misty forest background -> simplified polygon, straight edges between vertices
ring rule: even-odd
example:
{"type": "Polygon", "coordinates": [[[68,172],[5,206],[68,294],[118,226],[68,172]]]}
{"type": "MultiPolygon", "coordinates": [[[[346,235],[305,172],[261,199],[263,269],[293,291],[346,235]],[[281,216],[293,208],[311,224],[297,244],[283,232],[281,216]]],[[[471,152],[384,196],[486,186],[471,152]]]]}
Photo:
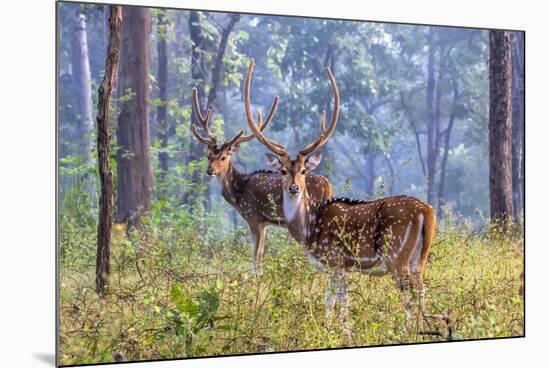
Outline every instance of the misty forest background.
{"type": "MultiPolygon", "coordinates": [[[[485,30],[325,20],[291,17],[243,15],[207,12],[150,9],[148,38],[141,40],[149,58],[146,80],[151,92],[145,98],[143,125],[148,132],[153,199],[142,199],[147,208],[200,206],[210,213],[218,213],[224,229],[233,229],[241,220],[219,194],[215,180],[205,175],[206,149],[191,134],[191,87],[197,86],[203,104],[214,108],[213,131],[228,138],[243,128],[246,132],[242,93],[244,76],[250,58],[256,59],[252,103],[266,111],[275,95],[281,96],[281,103],[268,134],[294,151],[317,135],[320,110],[329,109],[330,87],[323,68],[329,65],[335,74],[342,98],[341,116],[335,134],[325,149],[322,167],[318,171],[332,180],[336,194],[365,199],[383,195],[408,194],[425,200],[441,212],[446,208],[478,225],[483,224],[490,215],[488,126],[489,118],[489,32],[485,30]]],[[[96,220],[98,186],[95,147],[95,121],[98,86],[103,75],[108,37],[108,10],[102,6],[64,3],[59,8],[59,104],[60,216],[96,220]]],[[[516,218],[523,210],[523,42],[521,33],[512,33],[513,82],[513,199],[516,218]]],[[[234,162],[245,173],[265,167],[261,153],[266,151],[257,141],[242,146],[234,162]]],[[[129,118],[115,114],[111,120],[114,166],[125,157],[116,141],[120,138],[119,126],[129,118]]],[[[120,109],[137,91],[118,89],[114,109],[120,109]]],[[[116,222],[123,222],[133,209],[118,200],[116,222]]],[[[138,73],[121,67],[120,73],[138,73]]]]}
{"type": "MultiPolygon", "coordinates": [[[[59,208],[60,363],[71,364],[157,359],[465,339],[523,336],[524,81],[523,33],[462,28],[345,21],[321,19],[82,4],[58,2],[58,98],[59,208]],[[202,105],[213,107],[212,131],[220,139],[248,129],[244,115],[243,84],[250,57],[257,62],[252,83],[252,104],[266,112],[276,94],[282,99],[267,134],[294,152],[318,135],[321,110],[331,111],[331,88],[323,67],[330,66],[341,94],[340,118],[335,132],[323,150],[324,160],[317,171],[331,180],[335,196],[369,199],[406,193],[430,203],[438,213],[438,227],[425,276],[427,290],[424,320],[412,328],[405,322],[401,298],[390,277],[376,278],[350,273],[350,335],[337,322],[329,329],[325,319],[324,297],[329,276],[314,270],[285,228],[269,227],[262,272],[252,272],[249,231],[240,217],[221,196],[215,179],[206,175],[206,148],[192,136],[191,89],[197,87],[202,105]],[[122,12],[121,23],[112,22],[113,35],[120,32],[120,60],[110,100],[110,119],[105,119],[108,98],[98,92],[104,76],[112,74],[113,58],[107,58],[110,12],[122,12]],[[100,206],[100,178],[112,169],[114,183],[101,187],[106,194],[100,206]],[[498,226],[502,219],[514,219],[514,227],[498,226]],[[107,120],[110,140],[102,133],[107,120]]],[[[262,145],[254,140],[243,144],[232,160],[243,173],[265,168],[262,145]]]]}

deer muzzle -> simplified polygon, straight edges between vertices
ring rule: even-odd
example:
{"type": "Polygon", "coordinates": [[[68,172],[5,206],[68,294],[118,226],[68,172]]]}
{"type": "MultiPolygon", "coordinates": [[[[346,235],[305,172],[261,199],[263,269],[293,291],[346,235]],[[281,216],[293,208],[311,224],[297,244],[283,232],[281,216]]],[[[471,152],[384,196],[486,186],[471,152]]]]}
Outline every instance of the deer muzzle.
{"type": "Polygon", "coordinates": [[[296,184],[295,183],[291,184],[288,188],[288,192],[291,194],[297,194],[299,191],[299,186],[296,184]]]}

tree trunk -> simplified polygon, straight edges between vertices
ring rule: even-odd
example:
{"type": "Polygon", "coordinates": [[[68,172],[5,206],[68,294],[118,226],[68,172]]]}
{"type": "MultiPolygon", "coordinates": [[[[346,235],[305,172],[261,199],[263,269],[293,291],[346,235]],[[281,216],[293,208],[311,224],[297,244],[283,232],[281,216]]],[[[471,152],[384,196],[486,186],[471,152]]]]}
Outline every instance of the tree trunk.
{"type": "MultiPolygon", "coordinates": [[[[210,88],[207,99],[207,106],[211,106],[215,103],[223,64],[223,58],[226,49],[229,36],[235,25],[240,20],[240,14],[232,14],[226,27],[223,29],[220,41],[216,56],[210,84],[210,88]]],[[[205,202],[206,211],[210,212],[211,208],[211,181],[209,181],[206,186],[206,204],[205,202]]]]}
{"type": "MultiPolygon", "coordinates": [[[[204,85],[207,79],[205,72],[205,65],[203,55],[205,41],[200,24],[200,14],[195,11],[191,11],[189,18],[189,24],[190,36],[192,44],[191,61],[191,72],[192,78],[200,96],[204,96],[204,85]]],[[[226,49],[229,36],[236,23],[240,18],[240,14],[232,14],[227,25],[222,31],[219,46],[217,50],[210,83],[210,87],[206,103],[206,107],[211,107],[215,102],[223,65],[223,58],[226,49]]],[[[203,148],[197,143],[191,140],[190,153],[191,160],[197,160],[202,156],[203,148]]],[[[195,183],[199,181],[199,175],[195,172],[192,177],[192,182],[195,183]]],[[[198,125],[196,118],[192,113],[191,124],[198,125]]],[[[189,193],[184,198],[184,203],[189,203],[189,195],[195,193],[189,193]]],[[[207,194],[205,206],[210,208],[209,197],[207,194]]]]}
{"type": "Polygon", "coordinates": [[[524,206],[524,178],[523,169],[525,152],[524,151],[524,52],[523,33],[515,31],[512,35],[512,64],[513,68],[512,75],[512,177],[514,214],[516,221],[520,220],[524,206]]]}
{"type": "Polygon", "coordinates": [[[217,88],[219,85],[223,63],[223,58],[226,49],[229,36],[235,25],[240,19],[240,14],[232,14],[226,27],[223,29],[221,37],[219,46],[217,52],[211,79],[210,88],[207,100],[207,105],[212,106],[216,99],[217,88]]]}
{"type": "Polygon", "coordinates": [[[510,33],[502,31],[490,31],[490,106],[489,129],[490,202],[491,218],[494,222],[506,221],[513,218],[512,171],[512,159],[511,155],[512,143],[512,59],[510,33]]]}
{"type": "Polygon", "coordinates": [[[375,189],[374,190],[375,178],[375,153],[371,153],[367,155],[366,162],[366,170],[367,174],[365,180],[366,178],[366,186],[365,190],[368,197],[373,197],[375,189]]]}
{"type": "Polygon", "coordinates": [[[80,154],[83,155],[85,162],[92,163],[93,161],[92,155],[93,145],[90,135],[94,128],[92,112],[91,81],[91,76],[88,52],[86,24],[86,16],[80,12],[79,7],[75,7],[75,11],[72,15],[73,27],[71,34],[71,60],[72,72],[75,121],[77,128],[79,140],[80,154]]]}
{"type": "MultiPolygon", "coordinates": [[[[191,43],[191,77],[193,81],[193,85],[197,90],[200,98],[204,98],[206,77],[204,61],[201,54],[205,46],[205,40],[201,30],[200,19],[200,14],[196,11],[191,11],[189,15],[189,28],[191,43]]],[[[189,151],[188,162],[192,161],[199,160],[203,154],[203,148],[201,143],[197,142],[191,138],[190,142],[189,151]]],[[[191,205],[193,196],[197,194],[195,191],[186,190],[183,199],[183,203],[191,205]]],[[[199,181],[200,175],[196,170],[191,176],[191,182],[196,185],[199,181]]],[[[195,114],[191,114],[190,124],[200,126],[195,114]]]]}
{"type": "Polygon", "coordinates": [[[118,223],[128,222],[128,229],[139,224],[138,220],[141,215],[151,209],[152,193],[152,175],[149,151],[149,123],[148,119],[149,81],[149,36],[151,25],[150,14],[147,8],[129,6],[124,8],[121,50],[121,60],[119,80],[119,93],[125,95],[120,104],[117,135],[117,143],[119,147],[117,154],[117,173],[118,177],[117,194],[117,215],[116,219],[118,223]]]}
{"type": "Polygon", "coordinates": [[[397,179],[397,176],[392,162],[389,156],[390,155],[383,155],[389,173],[389,177],[387,191],[387,195],[393,195],[394,191],[395,183],[397,179]]]}
{"type": "Polygon", "coordinates": [[[441,162],[440,173],[439,187],[438,194],[438,215],[441,217],[444,203],[444,199],[446,172],[447,167],[448,155],[450,147],[450,139],[455,120],[456,108],[458,101],[458,86],[456,81],[453,81],[453,100],[448,124],[446,130],[444,131],[445,135],[443,155],[441,162]]]}
{"type": "Polygon", "coordinates": [[[97,139],[98,165],[101,190],[100,194],[97,245],[96,268],[96,289],[99,294],[103,294],[107,285],[110,268],[110,246],[113,209],[113,178],[109,160],[110,156],[109,147],[110,140],[109,127],[109,115],[110,99],[119,64],[121,35],[121,23],[122,19],[120,6],[110,6],[110,28],[109,45],[106,60],[105,74],[99,89],[97,124],[97,139]]]}
{"type": "Polygon", "coordinates": [[[427,174],[427,202],[432,205],[434,205],[435,197],[435,180],[436,162],[434,142],[435,115],[434,107],[435,93],[435,70],[434,66],[435,52],[436,47],[434,38],[435,34],[435,29],[431,26],[428,31],[428,51],[427,74],[426,100],[427,114],[427,150],[426,154],[427,174]]]}
{"type": "Polygon", "coordinates": [[[160,180],[164,188],[163,192],[165,195],[165,177],[168,170],[168,154],[166,151],[168,143],[167,101],[167,70],[168,68],[166,30],[167,25],[166,18],[166,11],[161,9],[158,13],[157,18],[157,33],[158,41],[157,45],[158,61],[158,74],[159,98],[160,102],[157,108],[157,124],[158,138],[160,142],[160,146],[161,150],[159,154],[160,180]]]}

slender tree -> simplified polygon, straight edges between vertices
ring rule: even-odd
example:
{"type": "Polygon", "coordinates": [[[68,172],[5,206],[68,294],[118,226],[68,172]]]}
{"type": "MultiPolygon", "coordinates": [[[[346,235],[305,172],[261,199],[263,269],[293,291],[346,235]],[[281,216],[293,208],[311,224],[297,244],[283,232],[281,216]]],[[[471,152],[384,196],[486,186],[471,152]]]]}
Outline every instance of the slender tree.
{"type": "Polygon", "coordinates": [[[74,111],[76,120],[76,124],[79,135],[79,146],[86,162],[92,163],[92,156],[93,144],[88,134],[93,131],[94,127],[92,111],[91,82],[91,76],[88,52],[88,47],[86,25],[86,16],[81,11],[80,7],[74,7],[72,16],[71,49],[70,47],[73,87],[73,91],[74,111]]]}
{"type": "Polygon", "coordinates": [[[436,44],[435,35],[436,33],[434,27],[430,27],[428,31],[428,51],[427,74],[426,100],[427,114],[427,145],[426,149],[427,179],[427,202],[433,206],[435,202],[435,180],[437,153],[435,147],[437,147],[437,136],[435,128],[437,121],[434,105],[436,104],[435,93],[435,64],[436,44]]]}
{"type": "Polygon", "coordinates": [[[157,77],[159,89],[159,103],[157,109],[157,124],[158,138],[160,142],[161,150],[159,154],[160,180],[164,186],[164,179],[168,169],[168,153],[165,151],[167,147],[168,141],[167,103],[167,79],[168,69],[167,46],[167,25],[166,12],[164,9],[160,9],[157,15],[157,39],[158,37],[157,48],[158,66],[157,77]]]}
{"type": "Polygon", "coordinates": [[[523,33],[515,31],[512,35],[512,64],[513,68],[512,75],[512,174],[513,196],[514,215],[516,220],[520,219],[521,213],[524,206],[524,156],[525,154],[524,145],[524,60],[523,33]]]}
{"type": "Polygon", "coordinates": [[[513,218],[512,171],[512,77],[512,57],[510,37],[510,32],[502,31],[490,31],[490,96],[489,131],[490,207],[491,219],[496,222],[505,221],[513,218]]]}
{"type": "Polygon", "coordinates": [[[117,154],[117,211],[116,222],[121,223],[127,222],[129,228],[139,224],[140,216],[151,209],[152,195],[152,172],[149,149],[150,142],[149,135],[149,37],[151,24],[149,8],[128,6],[124,7],[119,80],[119,94],[122,94],[117,133],[117,143],[119,147],[117,154]]]}
{"type": "Polygon", "coordinates": [[[438,215],[442,216],[444,201],[444,197],[446,177],[448,158],[449,151],[450,147],[450,140],[453,127],[455,122],[456,116],[456,108],[458,101],[459,96],[458,89],[458,85],[456,80],[452,80],[453,90],[453,100],[451,110],[447,127],[444,133],[444,145],[442,158],[440,168],[440,174],[438,194],[438,215]]]}
{"type": "MultiPolygon", "coordinates": [[[[201,14],[196,11],[190,11],[189,24],[190,37],[192,45],[191,58],[191,75],[193,80],[193,84],[198,91],[199,95],[204,95],[205,88],[205,84],[209,76],[207,65],[204,57],[207,41],[201,27],[201,14]]],[[[235,25],[240,18],[240,14],[231,14],[227,24],[222,30],[219,44],[215,53],[216,54],[212,68],[208,94],[206,102],[206,106],[211,107],[215,102],[221,76],[223,69],[223,57],[226,50],[229,37],[235,25]]],[[[202,155],[203,151],[203,147],[195,142],[191,141],[189,155],[191,160],[198,160],[202,155]]],[[[191,125],[200,125],[193,114],[192,114],[191,125]]],[[[193,183],[199,181],[198,174],[195,172],[192,178],[193,183]]],[[[189,203],[189,192],[184,198],[184,203],[189,203]]],[[[210,207],[208,203],[206,207],[210,207]]]]}
{"type": "Polygon", "coordinates": [[[217,88],[218,88],[221,76],[223,64],[223,57],[226,50],[229,37],[235,25],[240,18],[240,14],[235,13],[230,15],[228,23],[223,29],[221,34],[220,41],[216,54],[214,65],[212,72],[210,87],[207,100],[208,100],[207,105],[213,104],[216,99],[217,95],[217,88]]]}
{"type": "Polygon", "coordinates": [[[122,15],[120,6],[110,6],[109,33],[109,42],[104,77],[99,89],[97,124],[97,141],[98,165],[100,180],[100,189],[99,210],[96,265],[96,289],[99,294],[103,294],[107,285],[110,268],[110,245],[113,210],[113,180],[112,171],[109,160],[110,153],[109,146],[110,138],[109,129],[110,119],[109,115],[110,99],[117,72],[120,57],[121,27],[122,15]]]}
{"type": "MultiPolygon", "coordinates": [[[[205,89],[205,83],[207,79],[203,57],[201,56],[206,45],[206,40],[202,32],[200,21],[200,13],[196,11],[191,11],[189,15],[188,24],[191,43],[191,58],[190,62],[191,76],[195,88],[197,88],[199,95],[204,95],[205,89]]],[[[194,143],[191,139],[189,148],[188,161],[199,160],[203,152],[203,146],[194,143]]],[[[190,191],[186,191],[183,198],[183,202],[188,204],[191,202],[192,194],[190,191]]],[[[192,126],[199,123],[195,115],[191,113],[190,130],[192,126]]],[[[196,184],[199,180],[199,173],[195,171],[192,175],[191,181],[196,184]]]]}

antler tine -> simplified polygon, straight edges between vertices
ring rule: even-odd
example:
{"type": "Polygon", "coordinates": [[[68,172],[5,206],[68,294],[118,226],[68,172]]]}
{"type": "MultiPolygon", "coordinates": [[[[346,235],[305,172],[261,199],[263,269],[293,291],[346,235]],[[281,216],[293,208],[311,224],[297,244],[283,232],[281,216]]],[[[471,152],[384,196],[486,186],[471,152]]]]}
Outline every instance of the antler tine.
{"type": "Polygon", "coordinates": [[[198,133],[196,126],[193,123],[192,130],[197,139],[204,144],[209,146],[216,145],[216,138],[211,133],[208,125],[211,118],[212,112],[210,108],[207,109],[206,117],[202,114],[198,96],[198,90],[193,86],[192,93],[192,105],[194,113],[197,119],[201,125],[208,137],[205,137],[198,133]]]}
{"type": "Polygon", "coordinates": [[[240,143],[240,139],[241,139],[244,132],[241,130],[232,138],[223,143],[227,146],[232,146],[237,143],[240,143]]]}
{"type": "Polygon", "coordinates": [[[326,124],[325,126],[326,118],[326,112],[327,111],[323,110],[321,116],[321,122],[320,124],[321,128],[321,132],[325,132],[326,130],[326,124]]]}
{"type": "MultiPolygon", "coordinates": [[[[271,107],[270,111],[267,116],[266,120],[262,124],[262,114],[259,108],[257,111],[258,117],[258,121],[257,125],[262,133],[270,124],[279,103],[279,96],[275,96],[274,100],[271,107]]],[[[255,138],[254,134],[248,134],[250,135],[245,135],[240,138],[238,142],[239,144],[245,142],[247,142],[255,138]]]]}
{"type": "MultiPolygon", "coordinates": [[[[251,59],[246,78],[244,87],[245,111],[248,124],[253,134],[259,141],[276,154],[280,156],[288,155],[287,150],[281,145],[264,136],[262,133],[260,124],[257,126],[250,108],[250,90],[251,78],[254,66],[254,59],[251,59]]],[[[274,112],[279,100],[277,95],[274,101],[272,108],[264,124],[264,129],[268,126],[273,116],[274,112]]],[[[261,114],[258,122],[261,123],[261,114]]]]}
{"type": "Polygon", "coordinates": [[[328,129],[325,129],[325,122],[326,112],[324,111],[322,112],[321,121],[321,133],[318,139],[312,143],[300,150],[299,155],[305,156],[309,154],[315,150],[325,145],[328,140],[331,136],[335,129],[339,114],[340,104],[340,98],[339,93],[335,79],[329,67],[326,67],[326,70],[331,83],[334,97],[334,109],[331,116],[331,120],[328,129]]]}

